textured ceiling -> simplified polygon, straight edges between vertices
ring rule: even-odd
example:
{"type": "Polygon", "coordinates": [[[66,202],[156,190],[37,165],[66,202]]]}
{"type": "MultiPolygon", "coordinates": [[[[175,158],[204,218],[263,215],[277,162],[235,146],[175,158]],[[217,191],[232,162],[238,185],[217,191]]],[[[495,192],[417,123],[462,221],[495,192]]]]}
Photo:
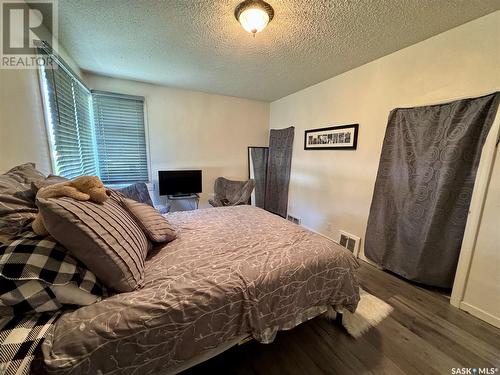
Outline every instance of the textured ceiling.
{"type": "Polygon", "coordinates": [[[253,37],[242,29],[232,14],[240,0],[59,0],[59,37],[62,44],[83,70],[105,75],[234,96],[271,101],[289,94],[496,10],[500,8],[500,0],[266,0],[275,8],[275,17],[265,30],[253,37]]]}

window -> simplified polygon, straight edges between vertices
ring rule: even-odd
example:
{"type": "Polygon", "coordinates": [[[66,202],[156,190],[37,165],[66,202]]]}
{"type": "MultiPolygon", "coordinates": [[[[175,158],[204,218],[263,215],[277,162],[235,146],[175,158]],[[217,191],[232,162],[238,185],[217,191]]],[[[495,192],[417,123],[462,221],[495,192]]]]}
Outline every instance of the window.
{"type": "Polygon", "coordinates": [[[104,183],[113,184],[121,184],[127,182],[141,182],[148,181],[148,174],[146,144],[144,128],[144,98],[97,91],[92,91],[95,130],[100,176],[104,183]]]}
{"type": "Polygon", "coordinates": [[[41,67],[40,74],[48,125],[48,132],[54,170],[56,174],[69,178],[85,175],[98,175],[105,184],[126,184],[136,182],[147,182],[149,177],[144,122],[144,98],[97,91],[91,92],[64,62],[60,57],[46,50],[42,53],[49,53],[59,69],[53,69],[41,67]]]}
{"type": "Polygon", "coordinates": [[[46,100],[46,109],[49,122],[48,130],[55,173],[68,178],[72,178],[83,175],[96,175],[98,171],[94,149],[94,143],[92,127],[91,104],[91,92],[77,80],[70,70],[58,62],[59,69],[46,69],[42,67],[41,71],[42,85],[46,100]]]}

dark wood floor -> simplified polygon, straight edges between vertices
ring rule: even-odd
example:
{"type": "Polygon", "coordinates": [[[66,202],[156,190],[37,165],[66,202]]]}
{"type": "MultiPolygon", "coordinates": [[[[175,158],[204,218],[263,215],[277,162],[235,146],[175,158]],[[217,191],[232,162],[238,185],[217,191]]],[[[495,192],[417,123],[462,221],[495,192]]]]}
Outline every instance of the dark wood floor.
{"type": "Polygon", "coordinates": [[[347,335],[342,328],[329,321],[319,318],[303,324],[290,331],[279,333],[273,344],[265,345],[253,341],[233,348],[212,359],[186,371],[185,375],[214,373],[227,374],[412,374],[451,374],[451,367],[500,367],[500,330],[450,305],[448,299],[439,293],[418,287],[362,262],[359,278],[364,289],[394,306],[394,312],[378,326],[356,340],[347,335]]]}

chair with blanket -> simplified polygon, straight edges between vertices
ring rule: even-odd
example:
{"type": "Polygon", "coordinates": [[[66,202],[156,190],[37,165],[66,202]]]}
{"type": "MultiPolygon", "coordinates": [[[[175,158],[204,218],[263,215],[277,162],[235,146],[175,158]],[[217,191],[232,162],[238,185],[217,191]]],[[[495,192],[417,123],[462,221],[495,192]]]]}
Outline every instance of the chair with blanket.
{"type": "Polygon", "coordinates": [[[248,204],[252,192],[255,186],[255,181],[252,179],[245,181],[235,181],[227,179],[223,177],[219,177],[215,180],[214,189],[215,194],[214,199],[210,199],[209,202],[213,207],[232,206],[248,204]]]}
{"type": "Polygon", "coordinates": [[[170,204],[160,205],[154,205],[151,199],[149,191],[147,185],[141,182],[140,183],[136,183],[123,188],[117,190],[123,194],[128,198],[132,199],[141,203],[145,203],[157,209],[161,214],[168,213],[170,209],[170,204]]]}

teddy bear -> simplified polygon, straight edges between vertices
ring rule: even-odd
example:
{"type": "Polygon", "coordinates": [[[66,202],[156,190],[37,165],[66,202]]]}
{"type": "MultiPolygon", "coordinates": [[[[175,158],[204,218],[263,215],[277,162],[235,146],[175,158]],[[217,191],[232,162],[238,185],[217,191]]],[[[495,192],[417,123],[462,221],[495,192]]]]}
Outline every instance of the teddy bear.
{"type": "MultiPolygon", "coordinates": [[[[69,197],[81,201],[89,201],[101,204],[107,200],[111,194],[111,191],[106,188],[100,179],[96,176],[82,176],[71,180],[58,183],[41,188],[36,194],[36,198],[50,198],[69,197]]],[[[45,227],[42,216],[39,212],[32,223],[32,230],[38,235],[46,236],[48,233],[45,227]]]]}

